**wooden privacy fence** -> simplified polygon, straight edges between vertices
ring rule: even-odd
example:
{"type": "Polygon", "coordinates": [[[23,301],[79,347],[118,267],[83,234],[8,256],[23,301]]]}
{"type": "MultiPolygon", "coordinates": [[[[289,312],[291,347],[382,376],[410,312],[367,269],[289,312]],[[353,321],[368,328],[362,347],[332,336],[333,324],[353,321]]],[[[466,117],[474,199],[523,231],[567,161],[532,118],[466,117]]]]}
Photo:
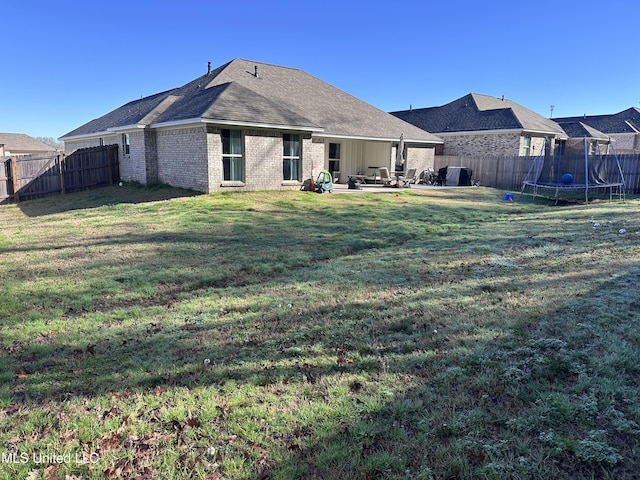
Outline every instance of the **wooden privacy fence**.
{"type": "MultiPolygon", "coordinates": [[[[459,156],[435,155],[434,170],[447,166],[459,166],[472,168],[472,181],[481,183],[479,185],[508,190],[520,190],[535,157],[505,156],[459,156]]],[[[625,193],[630,194],[640,194],[640,154],[623,154],[618,156],[625,182],[625,193]]],[[[610,159],[615,160],[611,154],[610,159]]]]}
{"type": "Polygon", "coordinates": [[[16,202],[49,196],[55,194],[63,194],[114,183],[119,180],[119,171],[118,148],[116,144],[107,146],[79,149],[69,155],[59,154],[48,154],[9,158],[0,163],[0,201],[12,200],[16,202]]]}

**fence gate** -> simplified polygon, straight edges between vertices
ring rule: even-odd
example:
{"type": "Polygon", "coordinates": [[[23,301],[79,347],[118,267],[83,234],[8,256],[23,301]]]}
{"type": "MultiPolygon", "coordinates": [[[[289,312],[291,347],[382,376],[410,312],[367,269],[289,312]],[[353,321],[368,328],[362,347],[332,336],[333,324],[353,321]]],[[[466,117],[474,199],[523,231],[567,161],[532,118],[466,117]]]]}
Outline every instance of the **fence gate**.
{"type": "Polygon", "coordinates": [[[11,160],[13,161],[12,168],[15,168],[15,174],[13,180],[14,197],[16,192],[20,194],[14,199],[17,201],[35,199],[62,192],[60,180],[60,157],[57,155],[31,155],[11,160]]]}
{"type": "Polygon", "coordinates": [[[0,157],[0,203],[2,203],[12,196],[13,189],[11,183],[11,167],[10,160],[6,160],[2,157],[0,157]]]}

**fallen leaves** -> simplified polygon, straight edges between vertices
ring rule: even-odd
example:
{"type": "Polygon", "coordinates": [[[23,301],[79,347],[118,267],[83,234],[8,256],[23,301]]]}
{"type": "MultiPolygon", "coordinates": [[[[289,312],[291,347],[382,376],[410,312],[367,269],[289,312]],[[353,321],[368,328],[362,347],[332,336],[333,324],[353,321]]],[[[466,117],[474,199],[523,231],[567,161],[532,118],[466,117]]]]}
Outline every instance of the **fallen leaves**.
{"type": "Polygon", "coordinates": [[[258,473],[257,480],[267,480],[271,479],[269,471],[269,465],[267,461],[267,453],[264,448],[260,448],[260,454],[258,464],[258,473]]]}
{"type": "Polygon", "coordinates": [[[170,425],[172,425],[173,429],[181,433],[186,427],[197,428],[201,426],[201,423],[199,419],[193,415],[191,411],[188,411],[187,418],[183,421],[181,421],[174,419],[170,421],[170,425]]]}
{"type": "Polygon", "coordinates": [[[484,453],[482,449],[480,448],[477,452],[473,450],[470,450],[467,455],[469,459],[472,463],[479,464],[485,463],[484,462],[486,458],[484,453]]]}
{"type": "Polygon", "coordinates": [[[16,370],[14,377],[14,378],[19,379],[23,379],[25,378],[32,373],[30,370],[25,367],[20,367],[20,368],[16,370]]]}
{"type": "Polygon", "coordinates": [[[166,389],[163,387],[159,385],[160,386],[156,386],[153,390],[153,392],[156,396],[160,396],[166,392],[166,389]]]}
{"type": "Polygon", "coordinates": [[[22,410],[22,406],[15,404],[11,405],[10,405],[5,408],[1,408],[0,411],[0,418],[4,418],[17,413],[21,411],[22,410]]]}

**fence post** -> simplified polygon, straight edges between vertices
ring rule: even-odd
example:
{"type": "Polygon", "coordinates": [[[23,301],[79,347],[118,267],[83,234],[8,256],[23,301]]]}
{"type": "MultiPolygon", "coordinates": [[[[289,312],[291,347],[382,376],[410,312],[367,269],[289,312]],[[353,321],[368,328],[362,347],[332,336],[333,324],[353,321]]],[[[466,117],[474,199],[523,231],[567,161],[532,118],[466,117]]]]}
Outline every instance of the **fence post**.
{"type": "Polygon", "coordinates": [[[19,203],[19,188],[17,169],[17,162],[15,157],[9,159],[11,164],[11,171],[12,181],[14,193],[14,202],[19,203]]]}
{"type": "Polygon", "coordinates": [[[65,156],[63,153],[62,155],[58,155],[58,163],[60,175],[61,188],[61,192],[63,195],[66,193],[65,188],[65,177],[64,179],[65,174],[64,167],[65,160],[65,156]]]}

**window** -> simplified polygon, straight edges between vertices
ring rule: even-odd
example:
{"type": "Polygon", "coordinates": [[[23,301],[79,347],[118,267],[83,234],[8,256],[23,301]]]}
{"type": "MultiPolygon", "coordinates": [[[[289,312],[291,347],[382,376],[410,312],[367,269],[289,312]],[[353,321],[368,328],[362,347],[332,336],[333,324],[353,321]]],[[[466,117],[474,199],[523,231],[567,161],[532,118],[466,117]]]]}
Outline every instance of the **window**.
{"type": "Polygon", "coordinates": [[[340,171],[340,157],[341,159],[340,150],[340,143],[329,143],[329,172],[336,172],[340,171]]]}
{"type": "Polygon", "coordinates": [[[244,181],[243,149],[242,130],[237,130],[221,129],[222,149],[223,181],[244,181]]]}
{"type": "Polygon", "coordinates": [[[124,155],[129,155],[130,153],[130,138],[128,133],[124,133],[126,134],[122,134],[122,139],[123,151],[124,155]]]}
{"type": "Polygon", "coordinates": [[[283,180],[295,180],[299,181],[301,177],[300,166],[300,156],[301,152],[300,143],[300,136],[296,134],[283,134],[283,180]]]}
{"type": "Polygon", "coordinates": [[[530,155],[531,141],[531,137],[530,135],[526,135],[523,137],[521,157],[522,156],[528,156],[530,155]]]}

